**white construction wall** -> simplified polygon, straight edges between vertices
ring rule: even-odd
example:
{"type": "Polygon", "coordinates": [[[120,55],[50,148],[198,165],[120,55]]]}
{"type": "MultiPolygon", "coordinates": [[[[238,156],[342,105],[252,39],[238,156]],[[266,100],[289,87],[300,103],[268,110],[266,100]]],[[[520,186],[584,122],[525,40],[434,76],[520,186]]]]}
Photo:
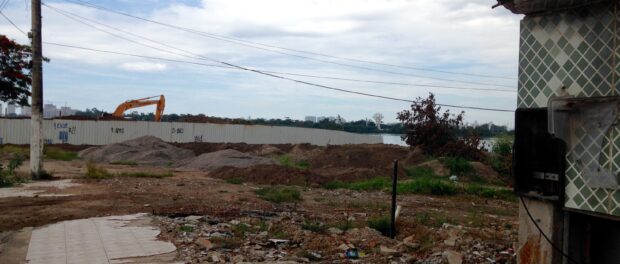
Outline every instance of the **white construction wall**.
{"type": "MultiPolygon", "coordinates": [[[[339,131],[305,128],[274,126],[197,123],[126,121],[86,121],[64,120],[44,120],[45,144],[102,145],[119,142],[147,135],[155,136],[167,142],[177,142],[181,143],[194,142],[269,144],[284,144],[309,143],[315,145],[371,144],[382,143],[382,136],[351,133],[339,131]]],[[[30,136],[30,119],[0,119],[0,144],[29,144],[30,136]]]]}

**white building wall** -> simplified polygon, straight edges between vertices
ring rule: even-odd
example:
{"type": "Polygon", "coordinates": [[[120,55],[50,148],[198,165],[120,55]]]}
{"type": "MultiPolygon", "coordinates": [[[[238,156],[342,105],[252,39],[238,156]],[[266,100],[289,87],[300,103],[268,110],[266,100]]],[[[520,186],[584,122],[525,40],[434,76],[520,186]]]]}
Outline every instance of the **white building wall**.
{"type": "MultiPolygon", "coordinates": [[[[192,142],[267,144],[308,143],[315,145],[372,144],[382,143],[382,137],[375,135],[356,134],[340,131],[305,128],[275,126],[243,125],[198,123],[160,122],[130,121],[87,121],[65,120],[44,120],[44,136],[46,144],[57,144],[64,143],[76,145],[102,145],[119,142],[147,135],[155,136],[167,142],[179,142],[183,143],[192,142]]],[[[0,119],[0,144],[29,144],[30,119],[0,119]]]]}

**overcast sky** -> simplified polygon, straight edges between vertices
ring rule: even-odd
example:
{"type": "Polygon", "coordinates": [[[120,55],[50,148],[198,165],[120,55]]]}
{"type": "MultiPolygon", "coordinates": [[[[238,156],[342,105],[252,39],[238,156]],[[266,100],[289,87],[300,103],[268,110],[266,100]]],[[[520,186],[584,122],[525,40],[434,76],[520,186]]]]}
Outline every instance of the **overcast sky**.
{"type": "MultiPolygon", "coordinates": [[[[423,71],[343,60],[283,50],[279,51],[355,66],[337,65],[258,49],[203,36],[62,1],[44,1],[51,6],[185,50],[201,56],[261,70],[380,81],[444,86],[504,89],[516,92],[501,92],[390,85],[288,76],[313,83],[373,94],[408,99],[435,93],[439,103],[494,108],[515,109],[516,101],[519,21],[522,17],[512,14],[503,8],[491,9],[495,1],[487,0],[214,0],[195,1],[121,0],[91,1],[99,5],[141,17],[228,37],[293,49],[390,64],[443,71],[499,76],[509,78],[491,78],[423,71]],[[436,79],[460,80],[465,82],[451,82],[436,79]],[[378,69],[373,71],[359,67],[378,69]]],[[[396,112],[408,107],[408,103],[342,93],[243,71],[115,55],[44,45],[44,55],[52,60],[44,65],[44,101],[80,109],[96,107],[110,112],[120,103],[128,99],[165,94],[167,113],[187,113],[226,117],[303,118],[307,115],[324,116],[340,115],[348,120],[369,118],[376,112],[382,113],[388,122],[395,122],[396,112]]],[[[160,49],[142,46],[78,23],[48,8],[43,6],[43,40],[91,48],[211,64],[212,62],[184,57],[162,51],[181,52],[119,32],[114,33],[160,49]]],[[[3,12],[22,28],[28,30],[30,24],[28,1],[11,0],[3,12]]],[[[466,110],[466,120],[513,125],[513,113],[466,110]]],[[[28,39],[0,18],[0,33],[25,44],[28,39]]],[[[138,111],[151,112],[152,108],[143,108],[138,111]]]]}

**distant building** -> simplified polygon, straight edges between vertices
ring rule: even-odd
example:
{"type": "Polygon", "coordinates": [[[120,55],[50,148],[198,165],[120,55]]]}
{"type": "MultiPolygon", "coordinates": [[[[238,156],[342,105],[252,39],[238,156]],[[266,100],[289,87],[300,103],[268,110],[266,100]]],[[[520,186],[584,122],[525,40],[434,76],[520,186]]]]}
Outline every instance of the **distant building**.
{"type": "Polygon", "coordinates": [[[43,109],[43,117],[46,118],[53,118],[59,116],[59,111],[55,105],[53,104],[44,104],[43,109]]]}
{"type": "Polygon", "coordinates": [[[12,116],[16,116],[16,108],[14,104],[8,104],[7,107],[6,112],[6,116],[10,117],[12,116]]]}
{"type": "Polygon", "coordinates": [[[21,116],[25,116],[30,117],[31,115],[31,107],[27,106],[23,106],[22,108],[21,106],[21,116]]]}
{"type": "Polygon", "coordinates": [[[64,106],[60,108],[59,116],[70,116],[75,115],[77,111],[69,107],[65,106],[64,106]]]}
{"type": "Polygon", "coordinates": [[[0,102],[0,116],[3,116],[3,106],[0,102]]]}
{"type": "Polygon", "coordinates": [[[310,122],[316,123],[317,121],[317,117],[315,116],[305,116],[305,121],[310,122]]]}

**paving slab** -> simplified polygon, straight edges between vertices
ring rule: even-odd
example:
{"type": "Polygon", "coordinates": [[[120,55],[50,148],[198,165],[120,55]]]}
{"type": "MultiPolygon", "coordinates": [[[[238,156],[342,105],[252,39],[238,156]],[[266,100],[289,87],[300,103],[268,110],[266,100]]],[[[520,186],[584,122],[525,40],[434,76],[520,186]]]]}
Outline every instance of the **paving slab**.
{"type": "Polygon", "coordinates": [[[160,230],[150,224],[150,216],[146,214],[134,214],[132,215],[103,217],[66,221],[61,222],[34,229],[31,234],[26,259],[27,263],[35,264],[42,263],[50,264],[89,263],[146,263],[140,258],[149,256],[148,263],[172,263],[175,256],[176,247],[170,242],[157,240],[160,230]],[[151,257],[159,255],[165,256],[159,259],[151,257]]]}

